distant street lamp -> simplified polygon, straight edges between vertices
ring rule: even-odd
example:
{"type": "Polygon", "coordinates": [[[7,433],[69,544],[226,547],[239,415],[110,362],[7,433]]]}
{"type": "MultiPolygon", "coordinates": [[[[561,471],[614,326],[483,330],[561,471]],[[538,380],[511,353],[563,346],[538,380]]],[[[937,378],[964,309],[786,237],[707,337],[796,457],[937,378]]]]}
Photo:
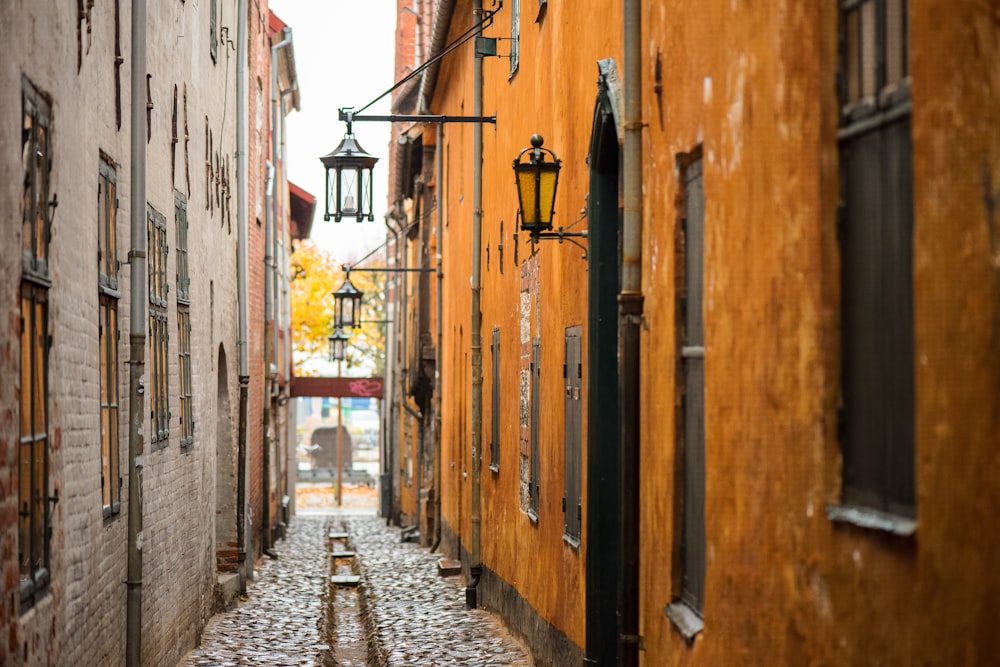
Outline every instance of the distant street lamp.
{"type": "MultiPolygon", "coordinates": [[[[342,398],[337,396],[337,437],[336,441],[337,457],[337,480],[336,499],[337,505],[341,507],[342,501],[343,441],[342,432],[342,398]]],[[[349,339],[348,334],[338,327],[328,338],[330,345],[330,361],[337,361],[337,376],[342,378],[342,363],[346,356],[346,344],[349,339]]]]}
{"type": "Polygon", "coordinates": [[[329,360],[339,362],[343,361],[346,356],[346,345],[349,339],[348,334],[338,327],[334,331],[328,338],[329,346],[329,360]]]}
{"type": "Polygon", "coordinates": [[[544,140],[540,134],[533,134],[530,140],[532,147],[523,149],[513,162],[521,216],[521,229],[534,235],[550,230],[552,226],[556,191],[561,162],[551,150],[542,148],[544,140]],[[528,160],[521,161],[527,153],[528,160]],[[546,154],[550,157],[551,161],[546,161],[546,154]]]}
{"type": "Polygon", "coordinates": [[[332,293],[335,300],[335,313],[334,324],[336,328],[350,328],[355,329],[360,326],[361,302],[364,293],[352,284],[350,277],[350,273],[348,270],[344,283],[332,293]]]}

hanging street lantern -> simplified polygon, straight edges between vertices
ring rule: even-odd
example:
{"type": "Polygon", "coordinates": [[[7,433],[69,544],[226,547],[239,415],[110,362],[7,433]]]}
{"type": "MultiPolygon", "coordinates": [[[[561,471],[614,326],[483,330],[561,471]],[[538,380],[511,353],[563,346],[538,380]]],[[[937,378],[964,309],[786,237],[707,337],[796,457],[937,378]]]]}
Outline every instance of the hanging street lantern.
{"type": "Polygon", "coordinates": [[[346,345],[349,340],[348,334],[342,329],[338,327],[334,331],[328,338],[329,346],[329,360],[339,362],[343,361],[346,356],[346,345]]]}
{"type": "Polygon", "coordinates": [[[350,122],[348,122],[346,135],[337,147],[330,153],[320,158],[326,170],[326,202],[323,220],[328,221],[332,218],[339,223],[343,217],[354,217],[358,222],[374,220],[373,211],[372,170],[379,158],[367,153],[355,139],[350,122]]]}
{"type": "Polygon", "coordinates": [[[530,140],[531,148],[524,148],[513,162],[521,216],[521,230],[536,235],[551,229],[558,178],[561,162],[551,150],[543,148],[543,137],[535,133],[530,140]],[[551,159],[546,162],[546,153],[551,159]],[[527,153],[528,158],[522,161],[527,153]]]}
{"type": "Polygon", "coordinates": [[[348,270],[344,283],[332,293],[335,299],[334,324],[336,328],[350,328],[355,329],[360,326],[361,304],[363,292],[354,286],[350,279],[350,274],[348,270]]]}

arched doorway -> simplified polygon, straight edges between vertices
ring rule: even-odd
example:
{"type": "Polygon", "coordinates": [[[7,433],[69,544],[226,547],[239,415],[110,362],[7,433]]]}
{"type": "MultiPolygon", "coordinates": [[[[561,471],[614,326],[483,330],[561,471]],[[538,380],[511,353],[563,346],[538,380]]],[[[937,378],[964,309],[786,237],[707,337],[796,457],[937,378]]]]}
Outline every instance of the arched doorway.
{"type": "Polygon", "coordinates": [[[233,436],[234,430],[229,391],[227,360],[224,345],[219,345],[217,372],[216,434],[216,508],[215,527],[217,568],[219,572],[237,572],[239,567],[238,554],[237,507],[237,447],[233,436]]]}
{"type": "Polygon", "coordinates": [[[618,356],[618,310],[617,297],[621,287],[621,232],[622,212],[619,200],[621,178],[618,105],[620,86],[614,60],[599,61],[599,89],[595,107],[589,155],[588,286],[588,412],[586,604],[586,654],[588,659],[602,665],[616,664],[618,621],[616,612],[621,539],[619,530],[621,425],[618,356]]]}

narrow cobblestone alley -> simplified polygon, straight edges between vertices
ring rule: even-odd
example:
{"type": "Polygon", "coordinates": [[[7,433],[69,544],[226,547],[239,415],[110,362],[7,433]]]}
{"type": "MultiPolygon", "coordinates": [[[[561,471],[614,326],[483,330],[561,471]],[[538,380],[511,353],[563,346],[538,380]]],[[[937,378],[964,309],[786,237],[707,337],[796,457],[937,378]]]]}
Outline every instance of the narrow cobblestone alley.
{"type": "Polygon", "coordinates": [[[466,610],[462,577],[441,578],[435,568],[440,555],[400,540],[400,532],[375,516],[373,510],[355,501],[345,492],[345,508],[338,510],[312,499],[293,521],[286,538],[273,547],[279,558],[259,561],[255,580],[248,583],[248,596],[236,609],[213,617],[204,630],[201,646],[184,657],[178,667],[295,666],[391,667],[424,666],[526,667],[533,664],[526,652],[494,616],[482,610],[466,610]],[[359,587],[331,584],[332,575],[360,575],[359,587]],[[354,552],[357,557],[333,558],[334,552],[354,552]],[[330,540],[331,533],[347,533],[346,541],[330,540]]]}

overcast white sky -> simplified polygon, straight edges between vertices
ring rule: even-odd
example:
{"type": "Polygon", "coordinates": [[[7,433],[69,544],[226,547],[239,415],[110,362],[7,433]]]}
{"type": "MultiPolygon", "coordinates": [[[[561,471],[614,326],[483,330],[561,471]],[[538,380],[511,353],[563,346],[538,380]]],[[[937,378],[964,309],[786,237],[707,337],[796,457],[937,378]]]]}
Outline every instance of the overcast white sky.
{"type": "MultiPolygon", "coordinates": [[[[358,259],[385,240],[384,215],[386,211],[388,147],[391,136],[390,123],[356,122],[353,128],[357,140],[367,152],[380,158],[375,167],[374,222],[323,222],[324,170],[318,158],[335,148],[346,132],[346,125],[338,120],[338,107],[363,107],[393,85],[394,41],[396,0],[270,0],[270,9],[292,29],[296,70],[299,84],[301,111],[291,113],[287,119],[287,147],[289,179],[318,198],[311,238],[346,262],[358,259]]],[[[388,96],[365,111],[371,114],[388,114],[390,100],[388,96]]]]}

